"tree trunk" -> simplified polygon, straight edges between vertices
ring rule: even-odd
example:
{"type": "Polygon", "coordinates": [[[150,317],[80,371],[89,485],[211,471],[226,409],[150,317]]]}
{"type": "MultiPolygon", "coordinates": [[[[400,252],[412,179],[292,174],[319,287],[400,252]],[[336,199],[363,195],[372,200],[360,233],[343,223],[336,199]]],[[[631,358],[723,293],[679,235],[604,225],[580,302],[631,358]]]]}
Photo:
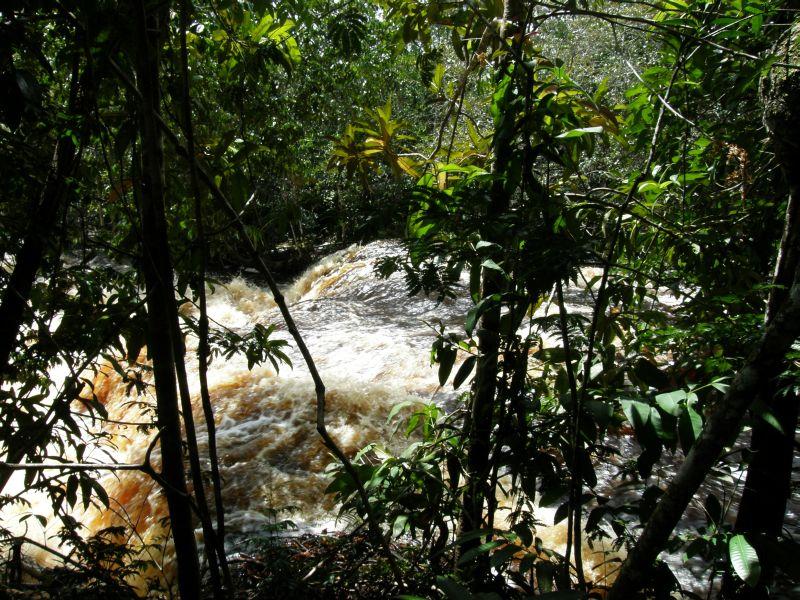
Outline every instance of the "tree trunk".
{"type": "Polygon", "coordinates": [[[138,34],[136,73],[142,98],[140,103],[141,173],[139,196],[142,225],[142,266],[147,290],[148,326],[148,351],[153,363],[162,463],[162,470],[178,569],[178,586],[182,599],[189,600],[200,598],[200,570],[191,512],[191,506],[185,479],[175,375],[174,344],[171,325],[175,301],[173,286],[173,271],[169,253],[164,202],[164,161],[162,139],[155,115],[160,103],[159,80],[159,48],[167,22],[169,6],[165,4],[149,13],[142,2],[133,2],[132,7],[137,18],[138,34]]]}
{"type": "Polygon", "coordinates": [[[170,319],[169,326],[172,332],[172,346],[180,401],[186,438],[186,444],[195,501],[198,515],[203,530],[205,555],[208,561],[208,572],[211,583],[214,600],[220,600],[224,595],[221,585],[219,561],[219,548],[216,535],[210,516],[204,485],[195,425],[192,410],[188,379],[185,363],[185,349],[179,324],[179,317],[176,303],[174,299],[169,305],[170,313],[170,319]]]}
{"type": "MultiPolygon", "coordinates": [[[[798,395],[792,391],[782,392],[783,384],[779,376],[788,366],[785,360],[776,369],[775,376],[764,383],[759,395],[768,411],[775,417],[780,430],[757,414],[753,414],[752,436],[750,446],[751,458],[734,530],[739,533],[752,534],[752,541],[759,551],[759,533],[774,538],[780,536],[786,512],[786,505],[791,493],[791,480],[794,452],[795,433],[798,419],[798,395]]],[[[798,269],[798,250],[800,246],[800,192],[796,183],[792,187],[786,213],[786,223],[778,263],[768,304],[766,322],[770,323],[781,303],[785,301],[792,271],[798,269]]],[[[767,559],[762,562],[761,577],[756,588],[749,588],[731,573],[726,571],[723,586],[723,596],[727,598],[767,598],[774,573],[774,562],[767,559]]],[[[792,176],[784,163],[787,175],[792,176]]]]}
{"type": "MultiPolygon", "coordinates": [[[[790,492],[795,433],[798,416],[798,396],[794,393],[782,393],[780,380],[765,381],[760,396],[769,411],[774,415],[782,432],[755,414],[750,448],[752,454],[735,527],[739,533],[761,534],[776,537],[780,535],[790,492]]],[[[762,83],[765,123],[769,131],[789,187],[785,224],[767,309],[766,322],[770,323],[780,307],[786,299],[792,276],[798,266],[800,250],[800,175],[796,168],[796,157],[800,147],[800,75],[796,70],[772,69],[762,83]]],[[[737,591],[738,581],[730,574],[725,575],[724,596],[730,597],[766,598],[774,572],[771,561],[764,561],[760,581],[757,588],[737,591]]],[[[791,60],[800,55],[798,44],[798,27],[796,24],[776,47],[776,53],[791,60]]]]}
{"type": "MultiPolygon", "coordinates": [[[[484,507],[487,499],[490,464],[491,435],[494,421],[498,358],[500,342],[500,304],[484,313],[478,324],[478,347],[479,353],[466,436],[468,449],[465,488],[462,501],[462,510],[459,528],[462,535],[481,529],[483,525],[484,507]]],[[[467,564],[461,574],[467,579],[478,583],[488,578],[488,561],[479,559],[471,566],[467,564]]],[[[500,291],[497,271],[483,269],[482,294],[484,298],[500,291]]],[[[480,544],[480,538],[476,537],[461,544],[459,552],[460,556],[480,544]]]]}
{"type": "MultiPolygon", "coordinates": [[[[65,203],[71,187],[70,180],[80,162],[80,153],[71,137],[61,136],[56,141],[53,159],[40,198],[31,209],[36,218],[31,219],[22,247],[16,257],[15,265],[3,294],[0,306],[0,386],[11,375],[12,367],[9,363],[22,325],[27,304],[48,243],[53,236],[58,213],[65,203]]],[[[6,441],[7,446],[5,463],[19,463],[38,444],[46,444],[49,439],[51,429],[45,425],[39,430],[27,431],[21,436],[19,431],[6,441]]],[[[88,79],[88,69],[79,75],[80,56],[76,53],[73,63],[68,104],[66,110],[68,115],[76,115],[81,112],[81,106],[87,93],[88,79]]],[[[13,469],[1,468],[0,473],[0,491],[2,491],[13,473],[13,469]]],[[[85,127],[82,127],[78,138],[82,140],[86,134],[85,127]]]]}
{"type": "Polygon", "coordinates": [[[708,419],[702,433],[651,515],[635,547],[630,551],[608,596],[608,600],[631,600],[642,587],[658,554],[662,550],[688,504],[709,472],[716,463],[725,444],[737,432],[743,417],[758,392],[776,373],[783,361],[786,353],[800,334],[800,269],[796,269],[793,276],[793,282],[785,302],[767,327],[754,352],[734,379],[726,395],[708,419]]]}
{"type": "MultiPolygon", "coordinates": [[[[222,496],[222,488],[216,442],[216,428],[207,377],[210,352],[209,341],[209,323],[205,288],[207,261],[207,244],[203,217],[202,198],[197,171],[197,166],[191,159],[188,163],[190,185],[194,202],[195,224],[197,232],[197,242],[200,259],[195,285],[198,296],[199,313],[198,348],[200,395],[208,438],[208,451],[211,469],[211,481],[216,513],[216,530],[214,534],[214,543],[225,588],[223,595],[233,595],[233,585],[225,550],[225,520],[222,496]]],[[[191,0],[182,0],[180,4],[180,33],[183,125],[187,151],[190,156],[195,156],[195,149],[189,71],[189,62],[186,35],[190,23],[191,0]]],[[[209,523],[203,526],[213,532],[213,526],[209,523]]],[[[212,544],[212,539],[208,538],[205,544],[212,544]]],[[[201,506],[206,507],[204,498],[201,506]]]]}
{"type": "MultiPolygon", "coordinates": [[[[490,492],[489,478],[490,470],[491,436],[494,425],[497,389],[497,373],[501,339],[500,330],[501,305],[498,301],[482,315],[477,325],[478,357],[470,407],[465,434],[467,449],[465,486],[459,528],[462,535],[481,529],[483,524],[484,508],[490,492]]],[[[490,192],[490,200],[487,212],[490,226],[493,218],[506,212],[509,208],[511,191],[507,181],[507,169],[512,156],[514,113],[503,116],[504,126],[498,128],[495,143],[496,158],[494,168],[495,177],[490,192]]],[[[501,274],[494,269],[482,268],[481,295],[484,299],[503,292],[504,284],[501,274]]],[[[489,574],[488,557],[484,556],[461,569],[461,576],[478,584],[486,580],[489,574]]],[[[460,545],[459,552],[460,556],[480,544],[480,537],[474,537],[460,545]]],[[[503,244],[498,233],[489,226],[483,235],[484,239],[495,240],[503,244]]],[[[500,71],[499,79],[508,71],[508,61],[500,71]]],[[[513,85],[509,84],[506,94],[510,96],[513,85]]]]}
{"type": "MultiPolygon", "coordinates": [[[[63,136],[59,132],[51,165],[39,201],[32,206],[32,216],[22,247],[16,257],[14,268],[2,297],[0,308],[0,385],[8,375],[10,357],[16,346],[16,340],[22,325],[24,314],[36,276],[41,265],[47,243],[52,237],[58,213],[64,202],[71,187],[70,179],[79,162],[78,149],[71,137],[63,136]]],[[[76,53],[73,66],[68,105],[66,109],[68,115],[76,114],[81,87],[78,72],[79,57],[76,53]]],[[[18,462],[18,458],[9,455],[7,462],[18,462]]]]}

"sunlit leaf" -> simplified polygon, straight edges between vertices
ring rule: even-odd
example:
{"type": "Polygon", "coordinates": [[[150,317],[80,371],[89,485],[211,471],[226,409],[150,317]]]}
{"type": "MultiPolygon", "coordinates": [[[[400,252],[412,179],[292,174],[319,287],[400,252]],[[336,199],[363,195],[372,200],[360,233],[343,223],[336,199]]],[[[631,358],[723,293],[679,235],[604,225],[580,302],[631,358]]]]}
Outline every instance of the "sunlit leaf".
{"type": "Polygon", "coordinates": [[[736,574],[751,587],[756,586],[761,574],[761,569],[758,555],[756,551],[749,543],[744,535],[739,534],[734,536],[730,539],[728,548],[730,561],[736,574]]]}

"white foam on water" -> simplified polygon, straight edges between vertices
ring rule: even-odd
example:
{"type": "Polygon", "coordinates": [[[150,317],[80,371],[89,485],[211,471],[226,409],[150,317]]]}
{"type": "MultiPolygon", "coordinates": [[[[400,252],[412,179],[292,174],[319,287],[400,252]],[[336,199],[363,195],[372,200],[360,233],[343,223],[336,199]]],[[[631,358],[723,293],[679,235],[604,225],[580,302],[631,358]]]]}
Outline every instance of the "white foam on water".
{"type": "MultiPolygon", "coordinates": [[[[455,299],[440,303],[421,295],[409,297],[400,273],[379,281],[374,272],[378,259],[403,252],[397,242],[381,241],[336,252],[315,264],[283,291],[298,326],[314,358],[327,388],[327,426],[332,435],[349,455],[372,441],[400,449],[407,441],[393,434],[394,426],[385,422],[393,405],[410,400],[443,402],[454,397],[440,389],[436,369],[430,367],[430,347],[436,336],[430,324],[441,320],[451,331],[460,330],[471,303],[465,290],[455,299]]],[[[210,393],[214,409],[228,531],[234,534],[253,534],[286,517],[313,531],[336,528],[334,501],[323,493],[328,483],[323,472],[332,459],[315,430],[315,393],[305,365],[292,343],[287,351],[294,367],[282,366],[278,372],[270,365],[248,369],[245,357],[215,358],[208,373],[210,393]]],[[[174,576],[168,531],[164,527],[167,505],[157,485],[142,473],[130,471],[101,477],[113,510],[75,509],[75,516],[91,533],[118,524],[132,525],[134,540],[163,546],[149,555],[161,565],[168,581],[174,576]]],[[[291,341],[270,292],[239,277],[209,289],[208,308],[212,325],[245,334],[257,324],[277,326],[274,336],[291,341]]],[[[95,393],[105,405],[112,420],[147,423],[155,403],[151,393],[132,394],[110,367],[95,380],[95,393]]],[[[132,425],[104,425],[108,439],[85,459],[101,462],[141,463],[154,435],[153,429],[142,430],[132,425]]],[[[15,505],[3,511],[4,522],[16,533],[23,533],[52,547],[59,547],[53,536],[60,525],[53,519],[42,529],[34,519],[16,523],[27,512],[51,516],[50,501],[42,495],[27,494],[31,507],[15,505]]],[[[202,452],[207,444],[198,397],[196,338],[188,334],[186,363],[202,452]]],[[[587,545],[583,550],[588,576],[595,580],[617,567],[613,563],[596,569],[605,556],[587,545]]],[[[542,527],[536,534],[555,550],[564,553],[566,526],[542,527]]],[[[569,288],[566,295],[570,311],[587,314],[587,295],[581,288],[569,288]]],[[[33,546],[24,551],[45,563],[53,557],[33,546]]],[[[551,525],[554,509],[538,508],[537,519],[551,525]]],[[[16,473],[8,491],[22,490],[22,473],[16,473]]],[[[599,468],[601,477],[612,478],[612,468],[599,468]]],[[[537,311],[537,317],[554,310],[545,304],[537,311]]],[[[196,316],[196,310],[188,304],[180,310],[196,316]]],[[[559,341],[545,337],[545,345],[557,345],[559,341]]],[[[152,454],[158,467],[158,448],[152,454]]],[[[690,575],[682,583],[692,584],[690,575]]]]}

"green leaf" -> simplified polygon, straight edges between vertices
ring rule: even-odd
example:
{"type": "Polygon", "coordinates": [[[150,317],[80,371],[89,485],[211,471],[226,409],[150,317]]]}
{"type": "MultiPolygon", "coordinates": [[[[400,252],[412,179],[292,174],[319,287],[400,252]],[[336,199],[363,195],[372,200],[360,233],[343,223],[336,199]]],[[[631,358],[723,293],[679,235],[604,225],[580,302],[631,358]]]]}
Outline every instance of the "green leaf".
{"type": "Polygon", "coordinates": [[[756,550],[750,545],[744,535],[739,534],[734,536],[730,539],[728,548],[730,561],[737,575],[750,586],[754,587],[757,583],[760,577],[761,571],[759,560],[756,550]]]}
{"type": "Polygon", "coordinates": [[[386,420],[387,424],[391,422],[397,415],[401,411],[412,406],[419,404],[418,400],[406,400],[396,404],[392,407],[386,420]]]}
{"type": "Polygon", "coordinates": [[[464,553],[459,559],[457,564],[459,565],[467,564],[479,555],[487,552],[507,543],[505,540],[494,540],[489,542],[486,542],[477,547],[471,549],[464,553]]]}
{"type": "Polygon", "coordinates": [[[524,550],[524,549],[514,544],[508,544],[508,545],[500,549],[493,553],[490,559],[490,565],[495,568],[499,567],[507,562],[516,554],[524,550]]]}
{"type": "Polygon", "coordinates": [[[531,546],[533,543],[533,533],[530,528],[530,527],[523,523],[518,523],[512,527],[513,532],[518,536],[523,545],[527,546],[531,546]]]}
{"type": "Polygon", "coordinates": [[[539,560],[535,563],[534,567],[540,592],[542,593],[542,597],[549,595],[553,590],[555,577],[557,572],[557,566],[548,561],[539,560]]]}
{"type": "Polygon", "coordinates": [[[637,439],[643,446],[648,447],[657,442],[657,436],[650,419],[651,419],[651,409],[650,405],[644,402],[636,400],[622,400],[620,403],[628,420],[634,428],[637,439]]]}
{"type": "Polygon", "coordinates": [[[643,357],[639,357],[633,367],[633,374],[648,386],[663,389],[668,383],[668,378],[655,364],[643,357]]]}
{"type": "Polygon", "coordinates": [[[78,475],[70,475],[67,481],[66,490],[65,494],[67,502],[70,507],[74,507],[77,499],[77,493],[79,482],[78,475]]]}
{"type": "Polygon", "coordinates": [[[585,405],[594,418],[595,421],[600,429],[605,429],[610,422],[614,414],[614,407],[612,403],[600,400],[588,400],[585,405]]]}
{"type": "Polygon", "coordinates": [[[475,262],[470,265],[470,284],[469,286],[470,296],[474,302],[477,302],[480,297],[481,281],[481,276],[482,270],[479,263],[475,262]]]}
{"type": "Polygon", "coordinates": [[[684,390],[680,390],[657,395],[655,398],[656,405],[665,412],[675,417],[679,417],[683,409],[678,402],[685,400],[686,394],[684,390]]]}
{"type": "Polygon", "coordinates": [[[759,33],[763,24],[764,18],[764,14],[754,14],[751,20],[751,31],[754,35],[759,33]]]}
{"type": "Polygon", "coordinates": [[[490,534],[501,534],[502,532],[496,529],[477,529],[458,536],[456,540],[456,544],[463,544],[468,541],[481,538],[486,536],[490,534]]]}
{"type": "Polygon", "coordinates": [[[553,505],[564,497],[568,491],[568,489],[565,485],[560,487],[551,487],[542,494],[540,500],[540,506],[547,507],[553,506],[553,505]]]}
{"type": "Polygon", "coordinates": [[[83,501],[83,506],[84,510],[88,509],[90,502],[91,504],[92,484],[92,480],[89,478],[84,476],[80,478],[80,485],[81,493],[83,501]]]}
{"type": "Polygon", "coordinates": [[[754,414],[764,420],[768,424],[778,431],[781,435],[785,435],[784,430],[778,419],[765,402],[759,397],[753,404],[751,409],[754,414]]]}
{"type": "Polygon", "coordinates": [[[487,269],[494,270],[506,275],[505,271],[496,262],[491,259],[487,259],[480,265],[487,269]]]}
{"type": "Polygon", "coordinates": [[[92,485],[99,500],[107,509],[108,509],[110,500],[108,495],[104,488],[100,483],[96,481],[92,481],[92,485]]]}
{"type": "Polygon", "coordinates": [[[662,190],[661,186],[655,181],[650,180],[641,183],[638,187],[637,192],[640,193],[652,192],[656,192],[660,193],[662,190]]]}
{"type": "Polygon", "coordinates": [[[703,423],[701,415],[694,409],[692,405],[687,404],[684,410],[679,416],[678,429],[681,447],[685,455],[687,455],[692,446],[702,431],[703,423]]]}
{"type": "Polygon", "coordinates": [[[266,14],[261,20],[257,26],[251,31],[250,36],[252,40],[257,42],[261,40],[264,35],[269,29],[275,21],[275,20],[270,14],[266,14]]]}
{"type": "Polygon", "coordinates": [[[484,248],[493,247],[498,247],[499,249],[499,245],[493,242],[490,242],[485,240],[481,240],[476,243],[475,248],[476,250],[480,250],[484,248]]]}
{"type": "Polygon", "coordinates": [[[568,517],[570,504],[568,500],[559,506],[554,514],[553,525],[556,525],[568,517]]]}
{"type": "Polygon", "coordinates": [[[469,356],[462,364],[459,368],[453,380],[453,386],[455,390],[467,379],[472,372],[477,361],[477,356],[469,356]]]}
{"type": "Polygon", "coordinates": [[[452,28],[451,33],[451,43],[455,53],[458,58],[463,61],[465,58],[464,52],[462,46],[462,39],[458,32],[458,28],[452,28]]]}
{"type": "Polygon", "coordinates": [[[481,315],[495,305],[500,300],[500,296],[498,294],[494,294],[479,301],[476,305],[472,307],[468,313],[465,325],[465,329],[468,335],[472,335],[473,332],[481,315]]]}
{"type": "Polygon", "coordinates": [[[496,127],[499,127],[500,122],[505,114],[505,110],[507,107],[506,97],[511,79],[510,75],[505,75],[497,84],[495,91],[492,96],[492,103],[490,107],[490,111],[496,127]]]}
{"type": "Polygon", "coordinates": [[[445,594],[445,595],[448,600],[468,600],[472,598],[472,596],[468,589],[447,577],[441,576],[437,576],[436,580],[436,584],[445,594]]]}
{"type": "Polygon", "coordinates": [[[709,385],[716,389],[722,393],[726,394],[730,386],[724,382],[726,378],[718,378],[711,382],[709,385]]]}
{"type": "Polygon", "coordinates": [[[567,139],[579,137],[589,134],[595,134],[603,132],[603,127],[599,126],[594,126],[592,127],[588,127],[573,129],[565,132],[557,136],[556,135],[556,139],[567,139]]]}
{"type": "Polygon", "coordinates": [[[452,370],[456,357],[457,351],[454,347],[446,346],[439,350],[438,355],[439,367],[438,372],[439,384],[444,386],[452,370]]]}
{"type": "Polygon", "coordinates": [[[401,536],[404,532],[407,525],[409,519],[408,515],[398,515],[395,520],[392,529],[392,534],[394,538],[401,536]]]}

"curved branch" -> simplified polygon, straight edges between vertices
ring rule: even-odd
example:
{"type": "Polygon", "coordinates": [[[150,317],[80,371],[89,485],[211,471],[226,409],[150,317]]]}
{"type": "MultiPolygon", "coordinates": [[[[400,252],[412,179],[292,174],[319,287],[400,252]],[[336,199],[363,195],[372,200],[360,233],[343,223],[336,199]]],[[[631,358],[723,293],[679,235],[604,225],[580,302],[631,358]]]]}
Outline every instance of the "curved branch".
{"type": "Polygon", "coordinates": [[[756,397],[763,383],[775,375],[775,365],[779,366],[786,353],[800,334],[800,268],[794,273],[794,282],[783,306],[770,322],[754,352],[732,382],[728,391],[716,410],[708,419],[700,436],[654,510],[635,546],[628,555],[608,596],[608,600],[626,600],[634,597],[647,578],[650,568],[708,473],[714,466],[727,441],[737,431],[742,418],[756,397]]]}
{"type": "MultiPolygon", "coordinates": [[[[280,290],[274,277],[247,232],[244,224],[236,210],[195,156],[190,155],[186,148],[158,112],[154,110],[153,114],[158,126],[178,154],[195,165],[199,178],[208,189],[213,197],[228,214],[239,230],[259,274],[264,278],[286,324],[287,329],[295,342],[306,364],[315,387],[316,405],[316,427],[324,444],[340,462],[348,474],[353,480],[366,511],[371,533],[375,541],[381,545],[398,584],[404,587],[402,574],[384,536],[382,534],[365,488],[353,464],[328,432],[325,423],[326,389],[313,358],[288,308],[285,298],[280,290]]],[[[139,90],[112,58],[108,57],[109,63],[122,82],[134,95],[140,95],[139,90]]]]}

